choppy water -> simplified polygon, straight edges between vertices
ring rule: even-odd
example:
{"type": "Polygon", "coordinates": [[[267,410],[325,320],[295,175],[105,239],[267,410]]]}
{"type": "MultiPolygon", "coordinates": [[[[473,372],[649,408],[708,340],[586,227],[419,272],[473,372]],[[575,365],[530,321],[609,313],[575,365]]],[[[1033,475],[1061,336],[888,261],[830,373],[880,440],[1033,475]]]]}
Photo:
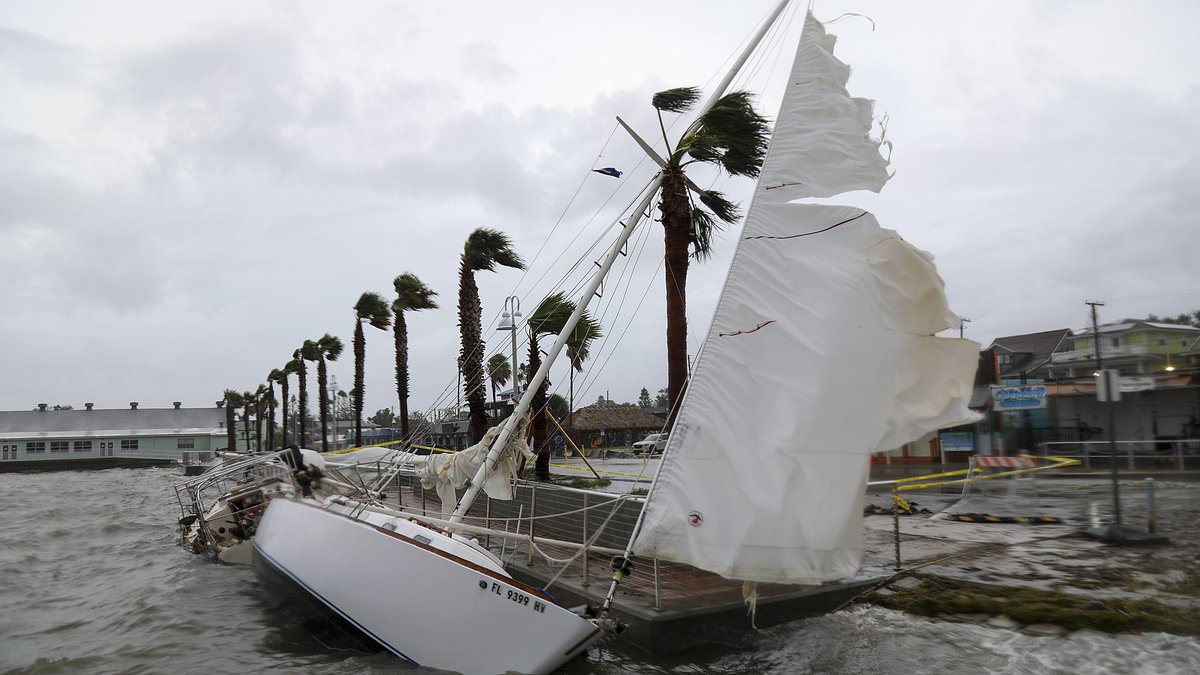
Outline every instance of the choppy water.
{"type": "MultiPolygon", "coordinates": [[[[174,524],[179,514],[171,485],[181,477],[169,469],[0,475],[0,673],[215,673],[286,672],[325,673],[438,673],[409,665],[385,653],[372,653],[326,644],[269,607],[250,568],[217,565],[175,546],[174,524]]],[[[758,633],[731,636],[730,643],[664,659],[644,659],[627,650],[606,645],[565,669],[573,675],[588,673],[722,673],[731,675],[813,673],[1189,673],[1200,673],[1200,640],[1161,634],[1115,636],[1082,632],[1063,639],[1026,637],[1010,631],[916,619],[883,609],[864,609],[779,626],[758,633]]]]}

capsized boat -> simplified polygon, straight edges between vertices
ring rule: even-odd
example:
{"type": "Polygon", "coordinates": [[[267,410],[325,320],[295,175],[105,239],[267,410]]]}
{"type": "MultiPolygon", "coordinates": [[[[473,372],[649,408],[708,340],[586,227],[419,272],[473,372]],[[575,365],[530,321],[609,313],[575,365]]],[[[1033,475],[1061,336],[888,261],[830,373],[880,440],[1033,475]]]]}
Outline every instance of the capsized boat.
{"type": "MultiPolygon", "coordinates": [[[[979,346],[971,341],[934,335],[957,324],[931,257],[880,226],[871,214],[857,207],[793,203],[800,199],[882,188],[889,176],[880,138],[872,138],[872,102],[850,97],[845,88],[850,69],[833,56],[834,38],[808,13],[764,163],[721,297],[667,446],[624,556],[614,559],[614,580],[601,608],[572,611],[551,604],[535,609],[548,598],[507,580],[493,556],[462,538],[467,514],[480,491],[503,500],[524,418],[535,393],[657,194],[661,173],[647,185],[638,204],[619,217],[619,233],[581,290],[575,309],[509,418],[473,451],[470,466],[487,449],[472,478],[450,483],[466,489],[440,530],[421,525],[421,516],[348,501],[274,500],[260,524],[256,559],[266,574],[280,575],[385,647],[419,664],[469,673],[549,672],[615,627],[609,610],[632,556],[677,561],[745,582],[804,583],[854,575],[861,561],[861,506],[870,455],[916,439],[929,431],[975,420],[967,408],[979,346]]],[[[711,108],[788,3],[780,1],[704,108],[711,108]]],[[[441,478],[468,473],[466,463],[441,478]]],[[[638,142],[661,165],[648,143],[638,142]]]]}

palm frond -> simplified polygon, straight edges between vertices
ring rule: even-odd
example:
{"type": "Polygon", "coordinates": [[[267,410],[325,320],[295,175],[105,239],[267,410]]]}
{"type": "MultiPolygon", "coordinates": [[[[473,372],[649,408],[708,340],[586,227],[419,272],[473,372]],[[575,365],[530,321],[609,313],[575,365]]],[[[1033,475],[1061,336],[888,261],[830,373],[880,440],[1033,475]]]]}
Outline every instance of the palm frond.
{"type": "Polygon", "coordinates": [[[652,106],[660,111],[677,113],[684,112],[690,109],[700,97],[700,89],[696,87],[682,87],[670,89],[656,93],[652,98],[652,106]]]}
{"type": "Polygon", "coordinates": [[[692,255],[696,260],[706,260],[711,253],[711,243],[713,231],[719,228],[719,224],[711,213],[700,207],[694,206],[691,213],[692,229],[691,233],[692,255]]]}
{"type": "Polygon", "coordinates": [[[502,386],[507,383],[512,374],[511,366],[507,357],[502,354],[495,354],[487,361],[487,367],[489,375],[489,379],[498,386],[502,386]]]}
{"type": "Polygon", "coordinates": [[[769,139],[769,121],[754,110],[750,94],[744,91],[731,93],[722,97],[712,108],[699,118],[697,130],[688,149],[688,153],[700,161],[719,163],[725,171],[733,175],[757,177],[764,159],[769,139]]]}
{"type": "Polygon", "coordinates": [[[589,314],[585,312],[570,335],[566,344],[567,354],[569,362],[576,371],[582,371],[583,363],[590,357],[590,346],[594,341],[602,336],[602,331],[599,324],[589,314]]]}
{"type": "Polygon", "coordinates": [[[559,292],[545,298],[528,318],[527,323],[532,334],[536,336],[546,334],[558,334],[565,326],[567,321],[575,309],[575,304],[567,298],[564,293],[559,292]]]}
{"type": "Polygon", "coordinates": [[[317,341],[318,347],[326,360],[331,361],[335,361],[340,357],[344,350],[344,343],[337,337],[327,333],[317,341]]]}
{"type": "Polygon", "coordinates": [[[267,380],[270,382],[280,382],[287,377],[287,373],[280,369],[272,369],[267,376],[267,380]]]}
{"type": "Polygon", "coordinates": [[[305,340],[299,351],[300,355],[304,360],[313,361],[317,361],[320,357],[320,353],[317,342],[313,340],[305,340]]]}
{"type": "Polygon", "coordinates": [[[720,192],[713,190],[706,190],[699,195],[700,202],[711,211],[716,218],[725,223],[731,224],[736,222],[741,216],[741,212],[738,206],[729,200],[720,192]]]}
{"type": "Polygon", "coordinates": [[[517,253],[513,250],[510,238],[498,230],[487,228],[477,228],[468,237],[464,245],[463,259],[473,270],[494,271],[496,264],[521,270],[525,269],[524,262],[517,253]]]}
{"type": "Polygon", "coordinates": [[[438,294],[429,288],[415,275],[407,272],[396,277],[393,282],[398,298],[393,304],[393,311],[416,311],[428,309],[438,309],[438,304],[432,299],[438,294]]]}
{"type": "Polygon", "coordinates": [[[388,304],[381,295],[373,292],[364,292],[354,306],[356,317],[359,321],[367,320],[376,329],[385,329],[390,325],[391,311],[388,304]]]}

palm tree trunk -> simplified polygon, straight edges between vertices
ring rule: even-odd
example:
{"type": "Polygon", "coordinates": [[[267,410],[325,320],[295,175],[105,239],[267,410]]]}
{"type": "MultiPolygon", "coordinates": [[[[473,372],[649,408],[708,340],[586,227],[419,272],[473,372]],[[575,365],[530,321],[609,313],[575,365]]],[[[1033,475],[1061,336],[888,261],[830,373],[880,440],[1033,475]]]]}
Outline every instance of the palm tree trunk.
{"type": "Polygon", "coordinates": [[[262,450],[262,415],[263,401],[259,400],[256,404],[255,429],[255,445],[256,451],[261,452],[262,450]]]}
{"type": "Polygon", "coordinates": [[[273,381],[268,381],[268,427],[267,432],[268,452],[272,452],[276,449],[275,440],[275,409],[276,401],[273,381]]]}
{"type": "Polygon", "coordinates": [[[361,320],[356,320],[353,342],[355,366],[353,393],[354,391],[355,437],[355,447],[360,447],[362,443],[362,426],[364,379],[365,347],[365,337],[361,320]]]}
{"type": "Polygon", "coordinates": [[[663,216],[665,269],[667,332],[668,398],[668,410],[667,427],[672,426],[687,382],[687,339],[686,284],[689,261],[688,249],[691,239],[691,219],[690,208],[682,171],[668,171],[664,177],[660,207],[663,216]]]}
{"type": "Polygon", "coordinates": [[[327,389],[327,370],[325,358],[322,354],[318,361],[318,381],[319,391],[322,452],[329,452],[327,431],[328,429],[328,412],[327,389]]]}
{"type": "Polygon", "coordinates": [[[226,402],[225,407],[227,434],[227,448],[229,452],[237,452],[237,444],[235,424],[235,412],[234,407],[230,403],[226,402]]]}
{"type": "Polygon", "coordinates": [[[298,409],[297,413],[299,433],[298,434],[298,443],[302,448],[307,443],[306,428],[307,406],[307,367],[302,357],[298,357],[297,362],[299,366],[298,372],[299,386],[299,392],[298,409]]]}
{"type": "Polygon", "coordinates": [[[281,382],[281,414],[282,426],[280,447],[288,447],[288,422],[289,386],[288,379],[285,375],[281,382]]]}
{"type": "Polygon", "coordinates": [[[459,311],[460,336],[462,341],[461,360],[462,376],[465,384],[464,391],[469,411],[469,431],[472,444],[479,442],[487,430],[486,397],[483,381],[483,365],[484,343],[481,336],[481,306],[472,268],[464,259],[460,268],[459,311]]]}
{"type": "MultiPolygon", "coordinates": [[[[550,448],[548,439],[546,414],[548,385],[544,379],[531,400],[531,409],[533,413],[531,420],[533,436],[533,452],[536,453],[535,475],[538,480],[550,480],[550,448]]],[[[541,365],[539,348],[536,335],[531,335],[530,339],[529,366],[528,372],[535,374],[541,365]]]]}
{"type": "Polygon", "coordinates": [[[397,393],[399,404],[401,438],[407,440],[410,432],[409,427],[407,399],[409,394],[408,352],[407,327],[402,311],[396,311],[394,318],[394,337],[397,393]]]}
{"type": "Polygon", "coordinates": [[[248,398],[243,408],[243,432],[246,443],[248,453],[252,451],[252,447],[250,441],[250,422],[251,402],[248,398]]]}

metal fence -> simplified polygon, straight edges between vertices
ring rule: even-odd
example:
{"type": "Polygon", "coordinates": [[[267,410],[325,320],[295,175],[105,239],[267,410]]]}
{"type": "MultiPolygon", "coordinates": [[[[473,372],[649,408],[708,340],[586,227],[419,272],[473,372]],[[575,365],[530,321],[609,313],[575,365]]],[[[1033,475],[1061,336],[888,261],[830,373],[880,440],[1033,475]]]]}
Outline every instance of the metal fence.
{"type": "Polygon", "coordinates": [[[1200,469],[1200,439],[1178,439],[1166,440],[1153,440],[1097,441],[1047,442],[1039,444],[1039,454],[1043,457],[1050,455],[1078,459],[1085,468],[1111,467],[1113,461],[1123,462],[1128,469],[1172,469],[1177,470],[1200,469]],[[1115,457],[1112,449],[1115,444],[1116,450],[1115,457]]]}

